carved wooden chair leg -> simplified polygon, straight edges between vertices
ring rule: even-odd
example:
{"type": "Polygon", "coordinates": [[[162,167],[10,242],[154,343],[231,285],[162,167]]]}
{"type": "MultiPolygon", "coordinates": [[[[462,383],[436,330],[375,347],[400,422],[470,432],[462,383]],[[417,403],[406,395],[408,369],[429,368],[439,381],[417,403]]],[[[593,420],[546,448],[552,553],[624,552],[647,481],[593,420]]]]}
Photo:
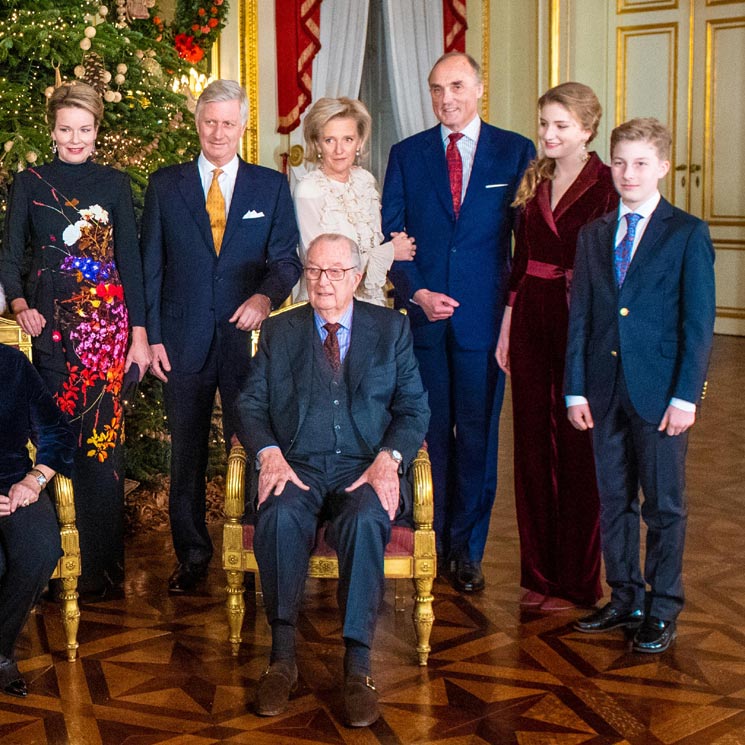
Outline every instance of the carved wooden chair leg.
{"type": "Polygon", "coordinates": [[[394,607],[396,612],[404,611],[406,604],[406,597],[404,589],[404,580],[397,578],[394,582],[395,602],[394,607]]]}
{"type": "Polygon", "coordinates": [[[226,571],[227,579],[227,590],[226,609],[229,628],[229,641],[232,646],[232,654],[236,656],[238,655],[242,639],[241,632],[245,614],[244,585],[244,571],[230,570],[226,571]]]}
{"type": "Polygon", "coordinates": [[[70,576],[61,578],[62,589],[59,594],[59,598],[61,602],[61,616],[66,639],[67,659],[73,663],[76,659],[78,647],[77,637],[79,625],[80,613],[78,601],[77,582],[77,576],[70,576]]]}
{"type": "Polygon", "coordinates": [[[415,591],[415,604],[413,618],[417,640],[417,653],[420,666],[426,666],[431,648],[429,643],[434,617],[432,606],[434,599],[432,593],[433,577],[414,579],[415,591]]]}

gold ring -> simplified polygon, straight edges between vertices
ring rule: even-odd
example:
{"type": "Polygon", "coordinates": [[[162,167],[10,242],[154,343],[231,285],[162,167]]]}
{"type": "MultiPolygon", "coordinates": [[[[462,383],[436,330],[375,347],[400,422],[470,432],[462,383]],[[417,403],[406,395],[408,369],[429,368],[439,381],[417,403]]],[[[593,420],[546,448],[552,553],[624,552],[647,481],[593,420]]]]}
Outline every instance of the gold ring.
{"type": "Polygon", "coordinates": [[[27,498],[22,504],[22,506],[26,507],[29,506],[29,501],[27,498]]]}

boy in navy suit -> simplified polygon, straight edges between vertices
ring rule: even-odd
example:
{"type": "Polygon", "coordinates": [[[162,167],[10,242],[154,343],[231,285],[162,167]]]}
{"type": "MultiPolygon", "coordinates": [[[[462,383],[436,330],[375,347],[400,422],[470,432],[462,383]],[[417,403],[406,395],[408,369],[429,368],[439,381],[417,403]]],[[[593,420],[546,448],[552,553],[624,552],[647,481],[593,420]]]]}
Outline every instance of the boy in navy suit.
{"type": "Polygon", "coordinates": [[[618,209],[584,227],[579,235],[571,298],[565,386],[569,421],[579,430],[592,429],[601,509],[600,527],[607,582],[611,588],[611,602],[575,623],[578,631],[594,633],[621,627],[635,630],[632,647],[636,652],[657,653],[665,651],[676,636],[676,618],[683,607],[682,564],[687,513],[685,497],[685,461],[688,429],[693,425],[704,385],[712,341],[715,312],[714,253],[706,223],[669,204],[659,193],[658,182],[669,172],[670,131],[654,118],[627,121],[614,130],[611,137],[611,165],[614,184],[622,199],[618,209]],[[643,575],[640,566],[640,513],[647,526],[646,558],[643,575]]]}

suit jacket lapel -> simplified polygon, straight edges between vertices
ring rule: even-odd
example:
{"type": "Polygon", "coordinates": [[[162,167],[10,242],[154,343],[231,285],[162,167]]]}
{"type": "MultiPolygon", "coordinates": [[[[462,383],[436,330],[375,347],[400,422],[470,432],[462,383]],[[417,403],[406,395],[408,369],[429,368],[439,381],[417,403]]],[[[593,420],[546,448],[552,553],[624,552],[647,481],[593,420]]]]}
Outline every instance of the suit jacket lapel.
{"type": "Polygon", "coordinates": [[[493,131],[488,129],[482,122],[478,140],[474,154],[470,177],[461,207],[461,212],[474,199],[473,195],[484,189],[489,179],[489,174],[494,172],[494,164],[493,149],[492,145],[493,131]]]}
{"type": "Polygon", "coordinates": [[[183,165],[178,187],[187,209],[195,222],[205,245],[214,251],[214,245],[209,220],[205,204],[205,197],[196,160],[183,165]]]}
{"type": "Polygon", "coordinates": [[[666,229],[665,222],[672,214],[672,208],[669,202],[662,198],[652,215],[649,223],[638,245],[631,262],[626,276],[625,283],[637,271],[639,266],[644,264],[654,251],[666,229]]]}
{"type": "Polygon", "coordinates": [[[601,218],[603,222],[600,235],[600,245],[603,246],[603,270],[606,276],[606,280],[617,294],[619,290],[615,273],[615,237],[617,226],[617,219],[618,211],[616,210],[601,218]]]}
{"type": "Polygon", "coordinates": [[[380,334],[366,312],[363,304],[355,300],[352,324],[351,342],[346,359],[350,398],[354,395],[363,377],[367,373],[373,357],[372,352],[378,344],[380,334]]]}
{"type": "Polygon", "coordinates": [[[241,224],[246,207],[246,204],[250,206],[256,186],[249,174],[250,168],[243,160],[239,159],[239,166],[230,207],[227,219],[226,226],[221,249],[221,254],[229,245],[230,241],[237,229],[241,224]]]}
{"type": "Polygon", "coordinates": [[[313,335],[317,333],[314,324],[312,307],[308,304],[307,312],[292,320],[289,331],[284,338],[285,348],[290,358],[290,366],[293,378],[294,399],[298,404],[298,419],[296,435],[300,428],[306,415],[310,401],[312,380],[314,372],[313,335]]]}
{"type": "Polygon", "coordinates": [[[427,136],[422,154],[430,175],[430,182],[445,209],[454,217],[449,177],[445,152],[440,135],[440,125],[438,124],[427,132],[427,136]]]}

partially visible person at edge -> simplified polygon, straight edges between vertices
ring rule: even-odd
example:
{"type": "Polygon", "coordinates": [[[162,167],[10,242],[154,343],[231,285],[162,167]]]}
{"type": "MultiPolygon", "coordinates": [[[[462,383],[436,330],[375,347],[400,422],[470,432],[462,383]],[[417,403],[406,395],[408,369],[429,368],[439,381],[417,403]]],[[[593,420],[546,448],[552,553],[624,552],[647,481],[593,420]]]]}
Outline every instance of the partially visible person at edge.
{"type": "Polygon", "coordinates": [[[153,357],[151,372],[165,383],[164,396],[171,436],[171,457],[169,505],[171,529],[177,564],[169,579],[169,593],[190,593],[205,576],[214,549],[205,522],[206,471],[211,418],[216,391],[220,392],[226,448],[236,434],[244,442],[235,405],[250,363],[250,331],[258,328],[266,317],[288,297],[302,270],[297,254],[298,233],[287,179],[277,171],[246,163],[236,154],[247,122],[249,102],[245,90],[234,80],[217,80],[206,87],[196,104],[195,121],[202,152],[192,161],[160,169],[151,175],[146,193],[141,236],[147,310],[147,329],[153,357]]]}
{"type": "Polygon", "coordinates": [[[521,552],[521,605],[547,611],[567,609],[577,605],[592,606],[602,595],[600,584],[599,506],[590,433],[577,431],[568,421],[562,393],[568,320],[568,307],[577,236],[581,227],[614,208],[618,200],[609,169],[587,146],[596,136],[603,109],[589,86],[569,81],[547,91],[538,101],[539,156],[526,171],[514,204],[522,210],[516,241],[509,291],[496,352],[498,365],[511,376],[513,411],[515,493],[521,552]]]}
{"type": "Polygon", "coordinates": [[[454,587],[461,592],[478,592],[486,586],[481,566],[497,484],[498,430],[505,378],[494,357],[511,264],[511,237],[517,212],[511,207],[523,174],[536,152],[528,138],[487,124],[477,114],[483,87],[479,65],[468,55],[456,52],[443,55],[435,64],[428,78],[433,110],[440,124],[399,143],[391,149],[382,200],[383,231],[387,236],[403,230],[418,244],[414,262],[394,262],[390,273],[398,306],[407,308],[411,320],[415,349],[432,413],[427,440],[432,461],[435,507],[435,525],[439,572],[449,572],[454,587]]]}
{"type": "Polygon", "coordinates": [[[77,82],[59,86],[47,101],[47,117],[55,155],[51,163],[17,173],[10,191],[0,261],[0,276],[11,308],[22,329],[32,336],[34,363],[61,410],[69,417],[77,437],[73,482],[82,561],[79,589],[81,596],[98,598],[120,585],[124,577],[124,489],[122,384],[126,375],[139,381],[148,369],[150,356],[146,333],[142,270],[129,177],[122,171],[93,162],[96,140],[104,106],[97,92],[85,83],[77,82]]]}
{"type": "MultiPolygon", "coordinates": [[[[31,610],[40,595],[62,554],[59,529],[53,506],[45,487],[58,472],[71,476],[76,437],[38,374],[22,352],[0,343],[0,504],[0,691],[10,696],[26,697],[28,690],[14,655],[15,645],[31,610]],[[36,446],[36,462],[32,464],[27,447],[29,439],[36,446]]],[[[0,285],[0,315],[5,311],[5,298],[0,285]]]]}
{"type": "MultiPolygon", "coordinates": [[[[304,260],[311,240],[321,233],[340,233],[355,241],[360,250],[364,273],[355,295],[358,299],[380,305],[386,304],[384,288],[387,280],[387,273],[393,261],[412,261],[416,251],[415,242],[403,232],[395,233],[390,241],[384,242],[381,230],[380,198],[374,176],[356,163],[365,155],[371,131],[371,118],[364,104],[357,99],[342,98],[322,98],[315,102],[304,119],[303,130],[306,146],[306,159],[311,170],[296,183],[293,195],[301,240],[299,257],[304,260]]],[[[306,279],[302,276],[293,294],[296,301],[308,299],[306,279]]]]}

